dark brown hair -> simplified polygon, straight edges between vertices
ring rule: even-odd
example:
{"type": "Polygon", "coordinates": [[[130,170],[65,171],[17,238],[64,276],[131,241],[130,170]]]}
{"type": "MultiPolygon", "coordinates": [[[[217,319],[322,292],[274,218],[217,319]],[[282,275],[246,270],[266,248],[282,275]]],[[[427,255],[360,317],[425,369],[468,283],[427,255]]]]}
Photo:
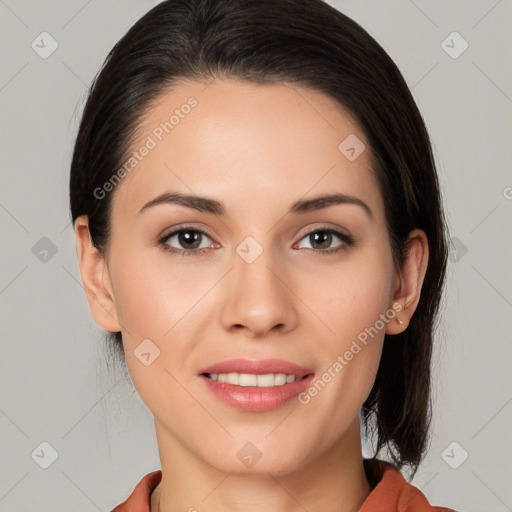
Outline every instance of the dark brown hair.
{"type": "MultiPolygon", "coordinates": [[[[321,0],[168,0],[157,5],[131,27],[110,52],[91,86],[80,124],[71,164],[70,201],[72,220],[83,214],[88,215],[91,239],[102,254],[108,246],[111,194],[99,199],[94,192],[110,179],[125,160],[141,119],[153,100],[182,79],[205,81],[221,77],[241,79],[260,84],[284,82],[310,88],[325,94],[351,113],[366,135],[373,160],[375,173],[384,202],[388,235],[396,269],[402,268],[409,232],[416,227],[424,230],[429,240],[429,261],[418,305],[407,329],[400,334],[385,338],[382,356],[375,383],[361,410],[365,430],[376,438],[375,453],[386,447],[395,466],[410,465],[415,472],[427,447],[431,410],[430,395],[431,383],[430,370],[433,336],[445,278],[448,239],[437,175],[428,133],[414,100],[398,68],[379,44],[358,24],[321,0]]],[[[117,354],[124,360],[121,333],[112,333],[110,339],[117,354]]]]}

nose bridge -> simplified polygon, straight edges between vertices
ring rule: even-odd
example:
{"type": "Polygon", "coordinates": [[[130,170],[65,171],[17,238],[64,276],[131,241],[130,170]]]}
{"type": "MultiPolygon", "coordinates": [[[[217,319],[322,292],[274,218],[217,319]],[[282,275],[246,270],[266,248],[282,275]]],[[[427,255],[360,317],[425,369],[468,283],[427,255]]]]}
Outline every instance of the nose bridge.
{"type": "Polygon", "coordinates": [[[247,236],[235,249],[233,260],[233,270],[230,274],[231,283],[230,292],[224,303],[223,318],[226,328],[236,325],[244,326],[256,334],[263,333],[277,325],[283,324],[289,327],[294,318],[293,311],[293,306],[288,295],[287,287],[282,283],[287,281],[285,276],[281,275],[283,266],[278,264],[275,252],[270,245],[271,236],[264,237],[263,243],[258,242],[254,236],[247,236]]]}

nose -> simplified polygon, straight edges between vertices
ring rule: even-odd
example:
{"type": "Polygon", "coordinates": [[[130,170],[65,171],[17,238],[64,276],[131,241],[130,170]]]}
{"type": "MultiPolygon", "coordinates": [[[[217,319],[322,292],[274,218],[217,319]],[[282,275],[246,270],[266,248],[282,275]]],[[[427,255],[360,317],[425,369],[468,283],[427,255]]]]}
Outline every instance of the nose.
{"type": "Polygon", "coordinates": [[[234,267],[228,275],[224,290],[222,320],[225,329],[231,332],[246,331],[247,336],[256,338],[263,337],[272,330],[279,331],[283,333],[294,329],[297,322],[297,313],[294,299],[292,277],[272,256],[272,250],[264,250],[255,261],[249,263],[235,252],[233,260],[234,267]]]}

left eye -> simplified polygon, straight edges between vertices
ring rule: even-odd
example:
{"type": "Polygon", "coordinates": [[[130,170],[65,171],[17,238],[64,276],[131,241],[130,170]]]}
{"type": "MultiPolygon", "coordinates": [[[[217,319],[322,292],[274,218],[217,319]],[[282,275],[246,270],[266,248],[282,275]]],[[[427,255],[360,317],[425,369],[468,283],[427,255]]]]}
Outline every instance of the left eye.
{"type": "MultiPolygon", "coordinates": [[[[306,239],[310,241],[310,245],[313,244],[316,246],[305,248],[324,250],[322,251],[328,251],[333,240],[333,236],[339,239],[347,245],[351,245],[351,238],[348,236],[331,229],[322,228],[308,233],[304,236],[302,240],[306,239]]],[[[330,249],[333,250],[340,248],[340,246],[330,249]]],[[[344,244],[340,244],[341,246],[344,244]]]]}

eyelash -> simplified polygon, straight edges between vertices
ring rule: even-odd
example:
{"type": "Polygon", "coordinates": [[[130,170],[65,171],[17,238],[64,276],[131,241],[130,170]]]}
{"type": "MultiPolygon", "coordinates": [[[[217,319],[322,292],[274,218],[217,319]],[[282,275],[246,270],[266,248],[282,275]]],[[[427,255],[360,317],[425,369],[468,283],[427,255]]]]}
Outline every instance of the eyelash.
{"type": "MultiPolygon", "coordinates": [[[[192,250],[178,249],[169,246],[166,242],[175,235],[184,232],[194,232],[199,233],[209,238],[212,238],[205,232],[191,226],[183,226],[159,239],[159,243],[165,251],[180,256],[189,256],[201,254],[209,248],[196,249],[192,250]]],[[[340,232],[326,226],[322,226],[302,235],[301,240],[317,232],[327,232],[333,234],[342,240],[343,244],[335,248],[325,250],[305,248],[308,250],[319,253],[324,255],[337,253],[347,249],[355,244],[355,240],[349,235],[341,233],[340,232]]]]}

